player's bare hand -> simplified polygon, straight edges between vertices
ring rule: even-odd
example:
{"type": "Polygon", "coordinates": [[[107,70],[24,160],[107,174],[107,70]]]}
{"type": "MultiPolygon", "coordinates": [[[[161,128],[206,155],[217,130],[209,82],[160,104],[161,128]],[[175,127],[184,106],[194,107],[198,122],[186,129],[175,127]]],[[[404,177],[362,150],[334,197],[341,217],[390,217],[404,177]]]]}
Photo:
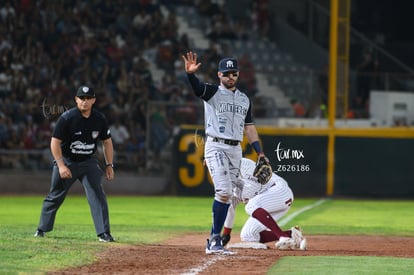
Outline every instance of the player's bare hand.
{"type": "Polygon", "coordinates": [[[201,63],[197,63],[197,54],[190,51],[191,52],[187,52],[186,55],[182,55],[185,65],[185,71],[188,73],[193,73],[198,70],[199,66],[200,68],[201,63]]]}
{"type": "Polygon", "coordinates": [[[114,179],[114,170],[111,166],[107,166],[105,170],[105,172],[107,180],[111,180],[114,179]]]}
{"type": "Polygon", "coordinates": [[[63,165],[59,167],[59,173],[61,178],[64,179],[68,179],[72,178],[72,175],[70,169],[65,165],[63,165]]]}

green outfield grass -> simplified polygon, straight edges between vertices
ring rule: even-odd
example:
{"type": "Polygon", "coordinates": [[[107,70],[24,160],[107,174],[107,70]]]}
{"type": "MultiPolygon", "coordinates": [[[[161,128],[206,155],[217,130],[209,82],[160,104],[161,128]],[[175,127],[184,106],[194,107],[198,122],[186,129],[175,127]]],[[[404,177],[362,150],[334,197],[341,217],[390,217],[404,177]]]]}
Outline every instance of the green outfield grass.
{"type": "MultiPolygon", "coordinates": [[[[205,232],[208,237],[211,221],[211,198],[165,197],[109,197],[110,216],[113,235],[119,242],[111,244],[99,243],[96,238],[87,202],[84,196],[69,195],[58,213],[54,230],[41,239],[33,237],[38,222],[43,196],[0,196],[0,274],[35,273],[40,274],[70,266],[79,266],[93,262],[95,253],[110,245],[119,245],[124,243],[137,244],[152,244],[188,232],[205,232]]],[[[355,235],[389,235],[414,237],[414,226],[413,219],[414,201],[380,200],[348,200],[332,199],[297,216],[286,224],[286,228],[299,223],[308,235],[328,234],[355,235]]],[[[414,269],[414,259],[407,259],[379,257],[311,257],[283,257],[268,273],[307,274],[410,274],[414,269]]],[[[316,199],[296,199],[288,215],[316,202],[316,199]]],[[[243,207],[238,207],[234,231],[239,232],[246,217],[243,207]]]]}

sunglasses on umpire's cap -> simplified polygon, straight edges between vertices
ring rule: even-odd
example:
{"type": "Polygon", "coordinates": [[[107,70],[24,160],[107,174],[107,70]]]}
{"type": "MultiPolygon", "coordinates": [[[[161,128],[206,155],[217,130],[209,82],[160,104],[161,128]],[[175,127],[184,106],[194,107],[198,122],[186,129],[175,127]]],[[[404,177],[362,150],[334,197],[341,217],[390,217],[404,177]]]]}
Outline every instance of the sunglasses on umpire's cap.
{"type": "Polygon", "coordinates": [[[84,98],[88,97],[92,98],[95,97],[95,92],[93,88],[85,86],[80,86],[77,91],[76,96],[80,98],[84,98]]]}
{"type": "Polygon", "coordinates": [[[221,72],[228,72],[230,71],[235,72],[239,71],[237,59],[233,58],[224,58],[220,60],[218,67],[218,71],[221,72]]]}

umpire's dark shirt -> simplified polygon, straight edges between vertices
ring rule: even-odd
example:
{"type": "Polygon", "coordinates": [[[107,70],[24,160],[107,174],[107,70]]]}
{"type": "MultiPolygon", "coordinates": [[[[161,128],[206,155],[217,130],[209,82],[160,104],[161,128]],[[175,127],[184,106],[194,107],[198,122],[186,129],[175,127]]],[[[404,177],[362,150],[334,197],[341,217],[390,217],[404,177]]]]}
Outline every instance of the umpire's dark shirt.
{"type": "Polygon", "coordinates": [[[93,109],[92,108],[91,115],[87,118],[83,117],[80,111],[75,107],[64,112],[59,118],[53,132],[53,137],[62,140],[61,147],[63,156],[73,161],[82,161],[90,158],[95,152],[97,148],[97,140],[105,140],[111,137],[109,128],[105,116],[101,113],[93,109]]]}

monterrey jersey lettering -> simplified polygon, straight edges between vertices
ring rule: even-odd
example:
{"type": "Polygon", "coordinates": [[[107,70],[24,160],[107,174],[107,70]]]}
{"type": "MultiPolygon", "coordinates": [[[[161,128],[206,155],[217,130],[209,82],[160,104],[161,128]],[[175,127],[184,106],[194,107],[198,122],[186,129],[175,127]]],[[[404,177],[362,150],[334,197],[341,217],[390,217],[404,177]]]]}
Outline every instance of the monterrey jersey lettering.
{"type": "Polygon", "coordinates": [[[243,107],[245,106],[230,104],[232,103],[220,103],[218,107],[218,112],[221,113],[227,112],[238,113],[244,115],[248,114],[247,113],[247,108],[243,107]]]}
{"type": "Polygon", "coordinates": [[[250,101],[246,95],[238,90],[234,91],[235,92],[228,90],[221,86],[218,86],[217,92],[209,100],[204,102],[206,124],[206,135],[226,139],[234,139],[239,141],[243,141],[244,127],[244,122],[250,106],[250,101]]]}

